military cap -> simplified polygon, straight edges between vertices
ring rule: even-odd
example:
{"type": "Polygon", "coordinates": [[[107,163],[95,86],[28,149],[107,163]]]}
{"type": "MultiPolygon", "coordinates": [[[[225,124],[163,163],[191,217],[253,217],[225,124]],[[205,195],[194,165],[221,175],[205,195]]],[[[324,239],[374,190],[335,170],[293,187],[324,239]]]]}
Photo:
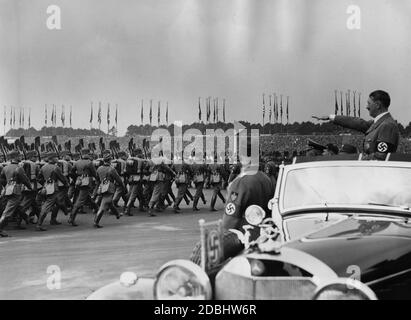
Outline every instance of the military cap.
{"type": "Polygon", "coordinates": [[[13,160],[19,157],[20,155],[20,153],[18,151],[14,150],[13,150],[7,154],[7,158],[10,160],[13,160]]]}
{"type": "Polygon", "coordinates": [[[55,152],[49,152],[47,155],[47,159],[50,160],[58,157],[57,153],[55,152]]]}
{"type": "Polygon", "coordinates": [[[350,144],[344,144],[341,149],[340,152],[341,153],[349,154],[353,154],[357,153],[357,148],[354,146],[350,144]]]}

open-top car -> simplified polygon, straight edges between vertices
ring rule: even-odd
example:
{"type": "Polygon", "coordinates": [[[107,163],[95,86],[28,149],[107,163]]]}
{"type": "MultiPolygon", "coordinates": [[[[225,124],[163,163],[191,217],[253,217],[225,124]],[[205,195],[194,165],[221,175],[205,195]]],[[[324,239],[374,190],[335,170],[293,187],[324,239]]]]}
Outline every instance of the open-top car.
{"type": "Polygon", "coordinates": [[[271,217],[265,217],[264,209],[254,205],[247,208],[245,216],[249,225],[244,225],[242,230],[222,231],[220,223],[201,223],[201,261],[177,260],[171,261],[161,267],[154,279],[139,278],[133,273],[124,273],[121,280],[98,290],[91,295],[90,299],[340,299],[411,299],[411,164],[409,156],[391,154],[389,161],[376,161],[358,160],[358,156],[318,158],[314,159],[296,159],[292,165],[281,165],[275,192],[268,205],[271,211],[271,217]],[[253,228],[259,228],[259,237],[251,240],[249,231],[253,228]],[[227,232],[236,237],[225,242],[227,232]],[[233,246],[241,249],[231,251],[233,246]]]}

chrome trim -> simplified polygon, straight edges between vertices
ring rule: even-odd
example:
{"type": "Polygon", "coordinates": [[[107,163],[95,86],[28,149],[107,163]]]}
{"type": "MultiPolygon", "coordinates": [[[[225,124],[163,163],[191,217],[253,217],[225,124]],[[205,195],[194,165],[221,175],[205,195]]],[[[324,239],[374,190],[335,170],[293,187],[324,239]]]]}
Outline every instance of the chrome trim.
{"type": "Polygon", "coordinates": [[[338,278],[337,274],[326,264],[317,258],[305,252],[293,248],[283,247],[279,254],[274,255],[270,254],[265,254],[254,253],[246,254],[236,258],[233,258],[222,270],[235,274],[242,275],[251,277],[251,268],[246,258],[251,258],[261,260],[267,260],[278,261],[291,264],[297,266],[313,275],[312,280],[317,284],[324,281],[328,281],[338,278]],[[247,261],[248,265],[244,264],[247,261]],[[242,265],[237,265],[238,262],[242,265]]]}
{"type": "Polygon", "coordinates": [[[411,268],[404,270],[387,276],[364,283],[369,286],[379,283],[397,276],[411,272],[411,268]]]}
{"type": "Polygon", "coordinates": [[[171,267],[178,267],[182,268],[187,269],[191,272],[196,275],[199,281],[206,291],[206,300],[211,300],[212,292],[210,280],[208,276],[202,268],[196,264],[188,260],[178,259],[174,260],[168,262],[161,267],[158,272],[155,279],[153,287],[153,293],[154,299],[158,300],[157,294],[157,290],[156,290],[158,282],[159,276],[167,269],[171,267]]]}

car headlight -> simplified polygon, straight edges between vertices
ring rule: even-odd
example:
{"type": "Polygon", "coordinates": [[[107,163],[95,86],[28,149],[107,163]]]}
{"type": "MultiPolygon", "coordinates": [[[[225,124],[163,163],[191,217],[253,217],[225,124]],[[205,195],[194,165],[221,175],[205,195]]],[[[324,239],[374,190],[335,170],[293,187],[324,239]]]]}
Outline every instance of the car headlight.
{"type": "Polygon", "coordinates": [[[330,283],[326,284],[317,290],[313,298],[315,300],[377,300],[375,293],[365,284],[357,280],[350,278],[340,278],[330,283]]]}
{"type": "Polygon", "coordinates": [[[211,299],[212,291],[210,281],[207,275],[202,268],[190,261],[186,260],[174,260],[163,265],[157,275],[154,285],[154,298],[161,300],[207,300],[211,299]]]}
{"type": "Polygon", "coordinates": [[[260,224],[263,220],[265,217],[265,212],[260,206],[256,205],[252,205],[246,208],[245,215],[246,221],[250,224],[255,226],[260,224]]]}

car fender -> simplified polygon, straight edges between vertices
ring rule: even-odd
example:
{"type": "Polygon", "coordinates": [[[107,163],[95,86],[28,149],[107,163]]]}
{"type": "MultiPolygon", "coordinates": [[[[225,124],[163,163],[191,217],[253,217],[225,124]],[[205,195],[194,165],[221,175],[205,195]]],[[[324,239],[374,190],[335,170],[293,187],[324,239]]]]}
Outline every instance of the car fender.
{"type": "Polygon", "coordinates": [[[123,284],[119,281],[114,282],[103,287],[97,290],[87,297],[87,300],[154,300],[153,291],[154,283],[154,279],[150,278],[139,278],[134,285],[127,286],[123,284]]]}

